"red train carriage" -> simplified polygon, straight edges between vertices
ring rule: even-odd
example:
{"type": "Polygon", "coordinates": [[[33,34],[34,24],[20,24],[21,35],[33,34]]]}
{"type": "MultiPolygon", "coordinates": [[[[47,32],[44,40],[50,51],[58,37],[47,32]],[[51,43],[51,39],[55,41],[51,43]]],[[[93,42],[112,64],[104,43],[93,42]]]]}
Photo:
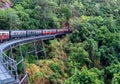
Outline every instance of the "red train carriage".
{"type": "Polygon", "coordinates": [[[42,30],[42,35],[55,34],[57,33],[57,30],[55,29],[48,29],[46,30],[42,30]]]}
{"type": "Polygon", "coordinates": [[[57,29],[50,29],[52,30],[51,34],[56,34],[57,33],[57,29]]]}
{"type": "Polygon", "coordinates": [[[5,40],[8,40],[10,38],[9,31],[4,31],[0,30],[0,40],[1,42],[5,40]]]}

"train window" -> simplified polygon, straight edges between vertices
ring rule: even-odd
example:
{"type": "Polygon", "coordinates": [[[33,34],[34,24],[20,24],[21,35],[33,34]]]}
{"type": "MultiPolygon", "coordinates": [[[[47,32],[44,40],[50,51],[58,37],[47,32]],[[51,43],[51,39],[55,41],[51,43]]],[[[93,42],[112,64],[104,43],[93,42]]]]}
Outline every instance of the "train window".
{"type": "Polygon", "coordinates": [[[16,31],[14,34],[15,35],[17,35],[16,31]]]}

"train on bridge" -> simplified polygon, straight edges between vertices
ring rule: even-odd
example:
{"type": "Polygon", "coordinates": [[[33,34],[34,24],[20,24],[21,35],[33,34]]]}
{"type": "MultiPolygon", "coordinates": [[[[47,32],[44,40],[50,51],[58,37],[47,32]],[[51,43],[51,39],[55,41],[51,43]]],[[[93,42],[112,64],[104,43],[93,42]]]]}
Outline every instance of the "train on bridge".
{"type": "Polygon", "coordinates": [[[51,29],[37,30],[0,30],[0,42],[6,41],[11,39],[15,39],[18,38],[16,39],[21,38],[33,36],[46,35],[59,34],[67,33],[71,33],[72,31],[73,30],[69,28],[66,28],[62,29],[51,29]]]}

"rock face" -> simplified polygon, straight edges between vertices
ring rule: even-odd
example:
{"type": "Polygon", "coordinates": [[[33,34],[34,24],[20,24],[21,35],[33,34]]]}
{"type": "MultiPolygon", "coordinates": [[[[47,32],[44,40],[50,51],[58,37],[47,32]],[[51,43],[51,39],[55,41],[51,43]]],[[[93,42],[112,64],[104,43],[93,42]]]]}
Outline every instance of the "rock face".
{"type": "Polygon", "coordinates": [[[4,9],[11,8],[9,7],[13,6],[12,1],[10,0],[0,0],[0,8],[4,10],[4,9]]]}

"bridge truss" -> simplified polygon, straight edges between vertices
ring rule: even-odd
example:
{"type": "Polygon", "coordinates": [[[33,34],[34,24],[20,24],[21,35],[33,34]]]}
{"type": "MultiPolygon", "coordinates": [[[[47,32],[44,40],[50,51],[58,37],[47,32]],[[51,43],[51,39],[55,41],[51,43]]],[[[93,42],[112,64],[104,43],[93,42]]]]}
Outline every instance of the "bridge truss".
{"type": "Polygon", "coordinates": [[[44,59],[46,56],[46,52],[44,46],[44,41],[46,40],[53,39],[58,35],[56,34],[54,35],[49,35],[41,36],[33,37],[25,38],[17,40],[15,40],[3,43],[0,46],[0,84],[29,84],[28,78],[28,74],[26,73],[26,69],[24,61],[24,57],[26,56],[30,56],[27,54],[35,54],[36,58],[36,60],[40,60],[38,59],[40,58],[38,54],[41,53],[44,55],[44,59]],[[16,49],[16,47],[19,53],[17,53],[17,58],[19,55],[19,59],[16,59],[16,57],[14,53],[16,49]],[[30,44],[34,46],[31,51],[28,45],[29,44],[30,44]],[[22,65],[21,70],[22,71],[18,71],[19,64],[20,65],[22,65]],[[22,49],[23,44],[25,47],[26,45],[24,52],[22,49]]]}

